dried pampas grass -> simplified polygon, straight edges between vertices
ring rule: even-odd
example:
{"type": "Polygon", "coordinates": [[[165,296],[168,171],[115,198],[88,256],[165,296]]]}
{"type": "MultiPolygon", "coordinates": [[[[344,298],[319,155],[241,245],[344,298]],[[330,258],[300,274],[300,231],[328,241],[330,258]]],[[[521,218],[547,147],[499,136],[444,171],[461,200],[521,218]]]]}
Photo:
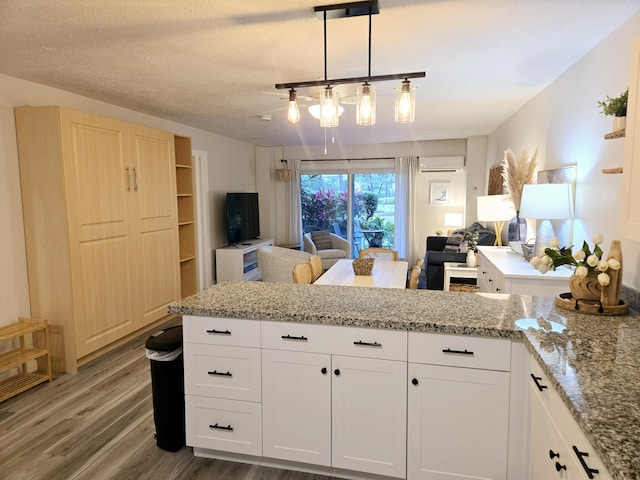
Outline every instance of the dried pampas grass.
{"type": "Polygon", "coordinates": [[[504,153],[503,171],[502,174],[507,193],[512,201],[516,212],[519,212],[521,204],[523,185],[535,183],[535,170],[537,166],[538,150],[537,147],[531,155],[530,150],[525,150],[517,157],[509,147],[504,153]]]}

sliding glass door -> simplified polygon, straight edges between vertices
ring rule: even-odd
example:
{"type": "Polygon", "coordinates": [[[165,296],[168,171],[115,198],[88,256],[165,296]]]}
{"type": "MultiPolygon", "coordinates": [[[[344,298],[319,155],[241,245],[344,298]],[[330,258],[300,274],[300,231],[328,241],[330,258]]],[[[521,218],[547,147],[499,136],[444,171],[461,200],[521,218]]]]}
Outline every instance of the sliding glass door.
{"type": "Polygon", "coordinates": [[[304,233],[315,231],[329,231],[349,240],[352,245],[352,256],[357,257],[360,249],[370,247],[381,247],[394,248],[395,174],[389,171],[381,172],[352,172],[343,173],[301,174],[301,208],[303,229],[304,233]]]}

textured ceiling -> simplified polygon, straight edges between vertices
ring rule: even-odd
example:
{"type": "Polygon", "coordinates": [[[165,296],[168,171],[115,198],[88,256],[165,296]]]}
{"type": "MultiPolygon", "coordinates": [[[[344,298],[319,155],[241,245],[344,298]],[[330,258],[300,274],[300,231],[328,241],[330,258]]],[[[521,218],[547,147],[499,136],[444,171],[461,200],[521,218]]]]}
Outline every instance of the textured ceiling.
{"type": "MultiPolygon", "coordinates": [[[[324,79],[323,22],[313,11],[314,6],[340,3],[303,0],[59,0],[0,0],[0,72],[260,145],[323,144],[325,131],[305,111],[295,127],[286,121],[287,92],[275,89],[273,84],[324,79]],[[262,115],[272,115],[272,121],[261,120],[262,115]]],[[[340,126],[335,131],[336,143],[358,144],[454,138],[489,134],[527,101],[640,9],[639,0],[379,0],[381,14],[373,16],[371,75],[426,71],[426,78],[412,81],[417,88],[416,124],[402,126],[393,122],[394,89],[400,82],[376,83],[378,91],[377,125],[370,127],[355,126],[355,85],[339,86],[346,103],[340,126]]],[[[339,78],[368,75],[368,16],[327,21],[328,78],[339,78]]],[[[317,89],[299,89],[300,96],[315,96],[317,89]]]]}

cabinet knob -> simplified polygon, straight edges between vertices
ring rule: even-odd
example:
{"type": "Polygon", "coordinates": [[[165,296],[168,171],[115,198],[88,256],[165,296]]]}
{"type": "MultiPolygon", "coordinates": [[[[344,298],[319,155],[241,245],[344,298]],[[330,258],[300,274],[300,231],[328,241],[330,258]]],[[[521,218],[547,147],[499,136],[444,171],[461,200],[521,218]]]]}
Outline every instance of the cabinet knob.
{"type": "Polygon", "coordinates": [[[566,470],[566,465],[563,465],[556,461],[555,466],[556,471],[559,472],[562,470],[566,470]]]}
{"type": "Polygon", "coordinates": [[[335,369],[334,372],[334,373],[336,376],[340,376],[340,371],[339,369],[335,369]]]}
{"type": "Polygon", "coordinates": [[[556,457],[560,458],[560,454],[555,452],[554,451],[550,449],[549,452],[549,458],[552,459],[556,457]]]}
{"type": "Polygon", "coordinates": [[[415,378],[414,377],[411,381],[412,384],[414,385],[418,385],[419,383],[419,381],[415,378]]]}
{"type": "Polygon", "coordinates": [[[328,373],[327,372],[327,368],[325,367],[324,367],[321,369],[321,373],[324,374],[328,373]]]}

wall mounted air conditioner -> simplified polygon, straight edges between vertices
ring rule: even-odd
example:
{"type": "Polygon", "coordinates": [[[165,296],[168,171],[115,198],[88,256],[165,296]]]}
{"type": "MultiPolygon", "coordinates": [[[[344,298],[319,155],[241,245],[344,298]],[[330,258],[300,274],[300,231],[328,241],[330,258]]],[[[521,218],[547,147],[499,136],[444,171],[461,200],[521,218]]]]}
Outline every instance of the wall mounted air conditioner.
{"type": "Polygon", "coordinates": [[[432,172],[461,171],[464,167],[464,156],[440,156],[436,157],[419,157],[419,164],[420,172],[432,172]]]}

